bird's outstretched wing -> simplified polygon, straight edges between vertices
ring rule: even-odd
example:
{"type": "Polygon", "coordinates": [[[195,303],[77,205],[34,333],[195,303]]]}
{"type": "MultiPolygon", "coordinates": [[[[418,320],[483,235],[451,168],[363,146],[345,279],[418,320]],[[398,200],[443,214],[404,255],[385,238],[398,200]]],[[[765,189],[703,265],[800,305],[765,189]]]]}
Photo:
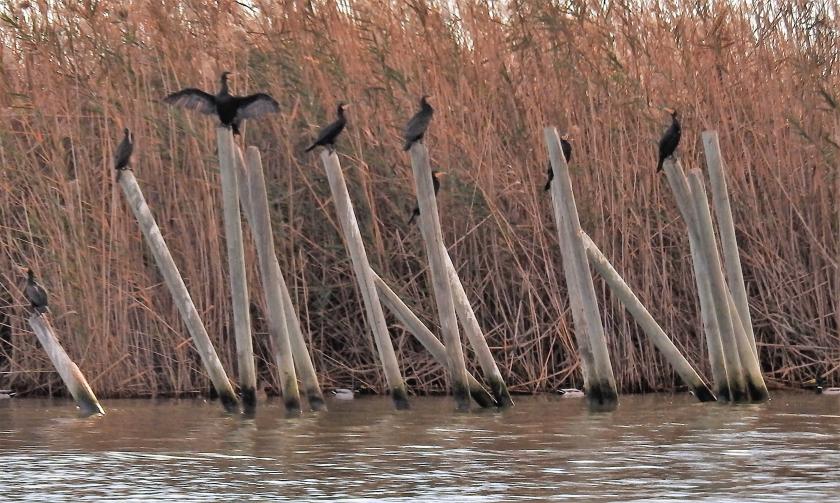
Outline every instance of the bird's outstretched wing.
{"type": "Polygon", "coordinates": [[[237,98],[238,102],[238,106],[235,119],[237,122],[246,119],[256,118],[266,114],[279,112],[279,105],[277,101],[269,95],[264,93],[259,93],[251,95],[237,98]]]}
{"type": "Polygon", "coordinates": [[[210,115],[217,113],[216,106],[215,97],[204,91],[194,88],[187,88],[171,94],[164,98],[164,102],[171,105],[197,111],[201,113],[210,115]]]}

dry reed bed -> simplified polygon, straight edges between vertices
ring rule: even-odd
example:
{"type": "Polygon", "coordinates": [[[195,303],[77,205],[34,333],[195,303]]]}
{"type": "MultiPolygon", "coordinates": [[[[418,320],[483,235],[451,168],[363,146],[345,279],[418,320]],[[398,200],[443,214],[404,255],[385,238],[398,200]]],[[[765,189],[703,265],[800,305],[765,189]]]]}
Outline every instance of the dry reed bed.
{"type": "MultiPolygon", "coordinates": [[[[372,264],[427,323],[436,321],[418,229],[405,226],[414,199],[408,157],[399,150],[398,132],[422,92],[433,94],[438,110],[428,142],[436,165],[450,172],[440,198],[445,238],[511,390],[532,391],[579,384],[580,376],[549,200],[542,191],[547,155],[540,135],[544,124],[579,127],[572,173],[583,225],[692,362],[709,376],[685,232],[664,179],[655,175],[655,142],[668,120],[657,108],[668,104],[681,110],[685,129],[681,158],[688,167],[702,164],[699,132],[716,127],[730,171],[730,188],[763,367],[771,381],[788,385],[840,366],[840,273],[838,269],[840,117],[825,95],[839,96],[837,3],[748,2],[738,8],[710,2],[612,3],[607,11],[582,2],[509,1],[509,9],[478,1],[457,2],[457,11],[430,1],[254,2],[255,10],[230,1],[134,2],[61,2],[2,5],[0,101],[0,273],[4,279],[0,363],[2,385],[41,394],[61,386],[27,327],[13,264],[32,264],[50,290],[55,327],[100,396],[188,393],[208,386],[197,357],[137,229],[112,180],[109,160],[124,124],[135,129],[135,171],[227,369],[234,367],[234,352],[221,220],[218,172],[211,121],[165,108],[158,99],[184,85],[215,89],[220,70],[236,72],[235,91],[269,90],[283,105],[280,115],[246,126],[245,139],[263,151],[280,256],[324,383],[382,388],[383,382],[317,156],[301,153],[315,126],[330,119],[337,100],[353,102],[350,128],[339,146],[372,264]]],[[[601,282],[597,282],[618,382],[624,391],[673,388],[676,378],[601,282]]],[[[441,371],[407,333],[395,325],[391,333],[408,382],[416,391],[436,391],[445,385],[441,371]]],[[[252,294],[259,371],[271,383],[262,294],[252,294]]],[[[251,286],[259,286],[254,248],[246,249],[251,286]]]]}

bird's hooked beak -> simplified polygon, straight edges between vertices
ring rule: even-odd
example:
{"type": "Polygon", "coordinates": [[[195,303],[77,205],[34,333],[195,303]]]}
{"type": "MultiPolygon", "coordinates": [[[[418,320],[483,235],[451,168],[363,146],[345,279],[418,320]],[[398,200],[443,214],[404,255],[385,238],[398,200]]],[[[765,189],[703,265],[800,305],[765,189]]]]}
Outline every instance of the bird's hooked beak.
{"type": "Polygon", "coordinates": [[[664,111],[670,115],[672,116],[676,116],[677,115],[677,111],[675,109],[668,107],[664,107],[663,110],[664,111]]]}
{"type": "Polygon", "coordinates": [[[226,82],[233,77],[233,73],[228,71],[224,71],[221,75],[221,82],[224,83],[226,82]]]}
{"type": "Polygon", "coordinates": [[[447,173],[447,172],[442,171],[438,171],[435,173],[435,177],[439,179],[448,174],[447,173]]]}
{"type": "Polygon", "coordinates": [[[560,136],[561,140],[569,141],[573,141],[574,139],[571,133],[565,133],[560,136]]]}

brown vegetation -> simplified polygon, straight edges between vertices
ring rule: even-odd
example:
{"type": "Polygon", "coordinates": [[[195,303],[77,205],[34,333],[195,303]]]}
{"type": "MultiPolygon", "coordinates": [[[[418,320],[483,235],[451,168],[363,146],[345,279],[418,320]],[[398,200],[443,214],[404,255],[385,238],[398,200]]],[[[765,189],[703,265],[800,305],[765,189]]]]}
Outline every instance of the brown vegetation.
{"type": "MultiPolygon", "coordinates": [[[[822,371],[836,384],[840,362],[840,242],[839,112],[831,103],[840,94],[837,2],[645,2],[606,2],[526,0],[449,2],[425,0],[254,1],[148,0],[85,2],[0,3],[0,108],[0,278],[0,321],[12,327],[0,332],[0,384],[29,392],[49,392],[61,385],[27,326],[15,263],[31,265],[50,292],[53,322],[64,344],[101,396],[183,393],[208,386],[197,356],[114,179],[109,160],[125,125],[135,130],[137,176],[228,370],[235,360],[213,121],[162,106],[162,95],[188,85],[214,90],[220,70],[233,70],[235,92],[267,90],[281,102],[282,113],[247,125],[244,138],[264,153],[279,256],[325,385],[384,386],[318,157],[301,153],[318,125],[331,120],[337,101],[351,102],[350,125],[338,147],[373,266],[427,322],[436,321],[419,232],[404,225],[414,204],[409,157],[400,150],[399,129],[424,93],[432,94],[437,113],[427,139],[435,164],[450,173],[439,196],[444,236],[503,373],[514,391],[546,390],[581,382],[554,226],[543,185],[547,155],[542,140],[543,125],[578,126],[572,173],[582,224],[690,360],[709,376],[685,229],[663,177],[656,176],[656,141],[669,120],[659,107],[672,106],[680,110],[684,128],[681,156],[687,168],[702,165],[701,130],[717,128],[730,174],[730,189],[763,368],[771,382],[795,384],[822,371]]],[[[673,388],[677,379],[596,276],[618,384],[625,391],[673,388]]],[[[395,324],[392,333],[405,376],[415,391],[433,391],[444,386],[442,371],[410,336],[395,324]]],[[[247,253],[260,372],[272,373],[254,248],[247,253]]]]}

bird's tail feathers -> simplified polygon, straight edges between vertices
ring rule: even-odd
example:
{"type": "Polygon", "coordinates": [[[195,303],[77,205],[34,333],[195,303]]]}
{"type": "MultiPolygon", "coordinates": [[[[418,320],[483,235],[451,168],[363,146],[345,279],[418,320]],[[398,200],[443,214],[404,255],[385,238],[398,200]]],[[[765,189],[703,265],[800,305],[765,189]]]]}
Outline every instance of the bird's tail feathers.
{"type": "Polygon", "coordinates": [[[313,143],[312,145],[305,149],[305,152],[309,152],[313,150],[317,145],[313,143]]]}
{"type": "Polygon", "coordinates": [[[664,159],[660,159],[658,162],[658,164],[656,172],[658,173],[658,172],[662,171],[663,167],[664,159]]]}

